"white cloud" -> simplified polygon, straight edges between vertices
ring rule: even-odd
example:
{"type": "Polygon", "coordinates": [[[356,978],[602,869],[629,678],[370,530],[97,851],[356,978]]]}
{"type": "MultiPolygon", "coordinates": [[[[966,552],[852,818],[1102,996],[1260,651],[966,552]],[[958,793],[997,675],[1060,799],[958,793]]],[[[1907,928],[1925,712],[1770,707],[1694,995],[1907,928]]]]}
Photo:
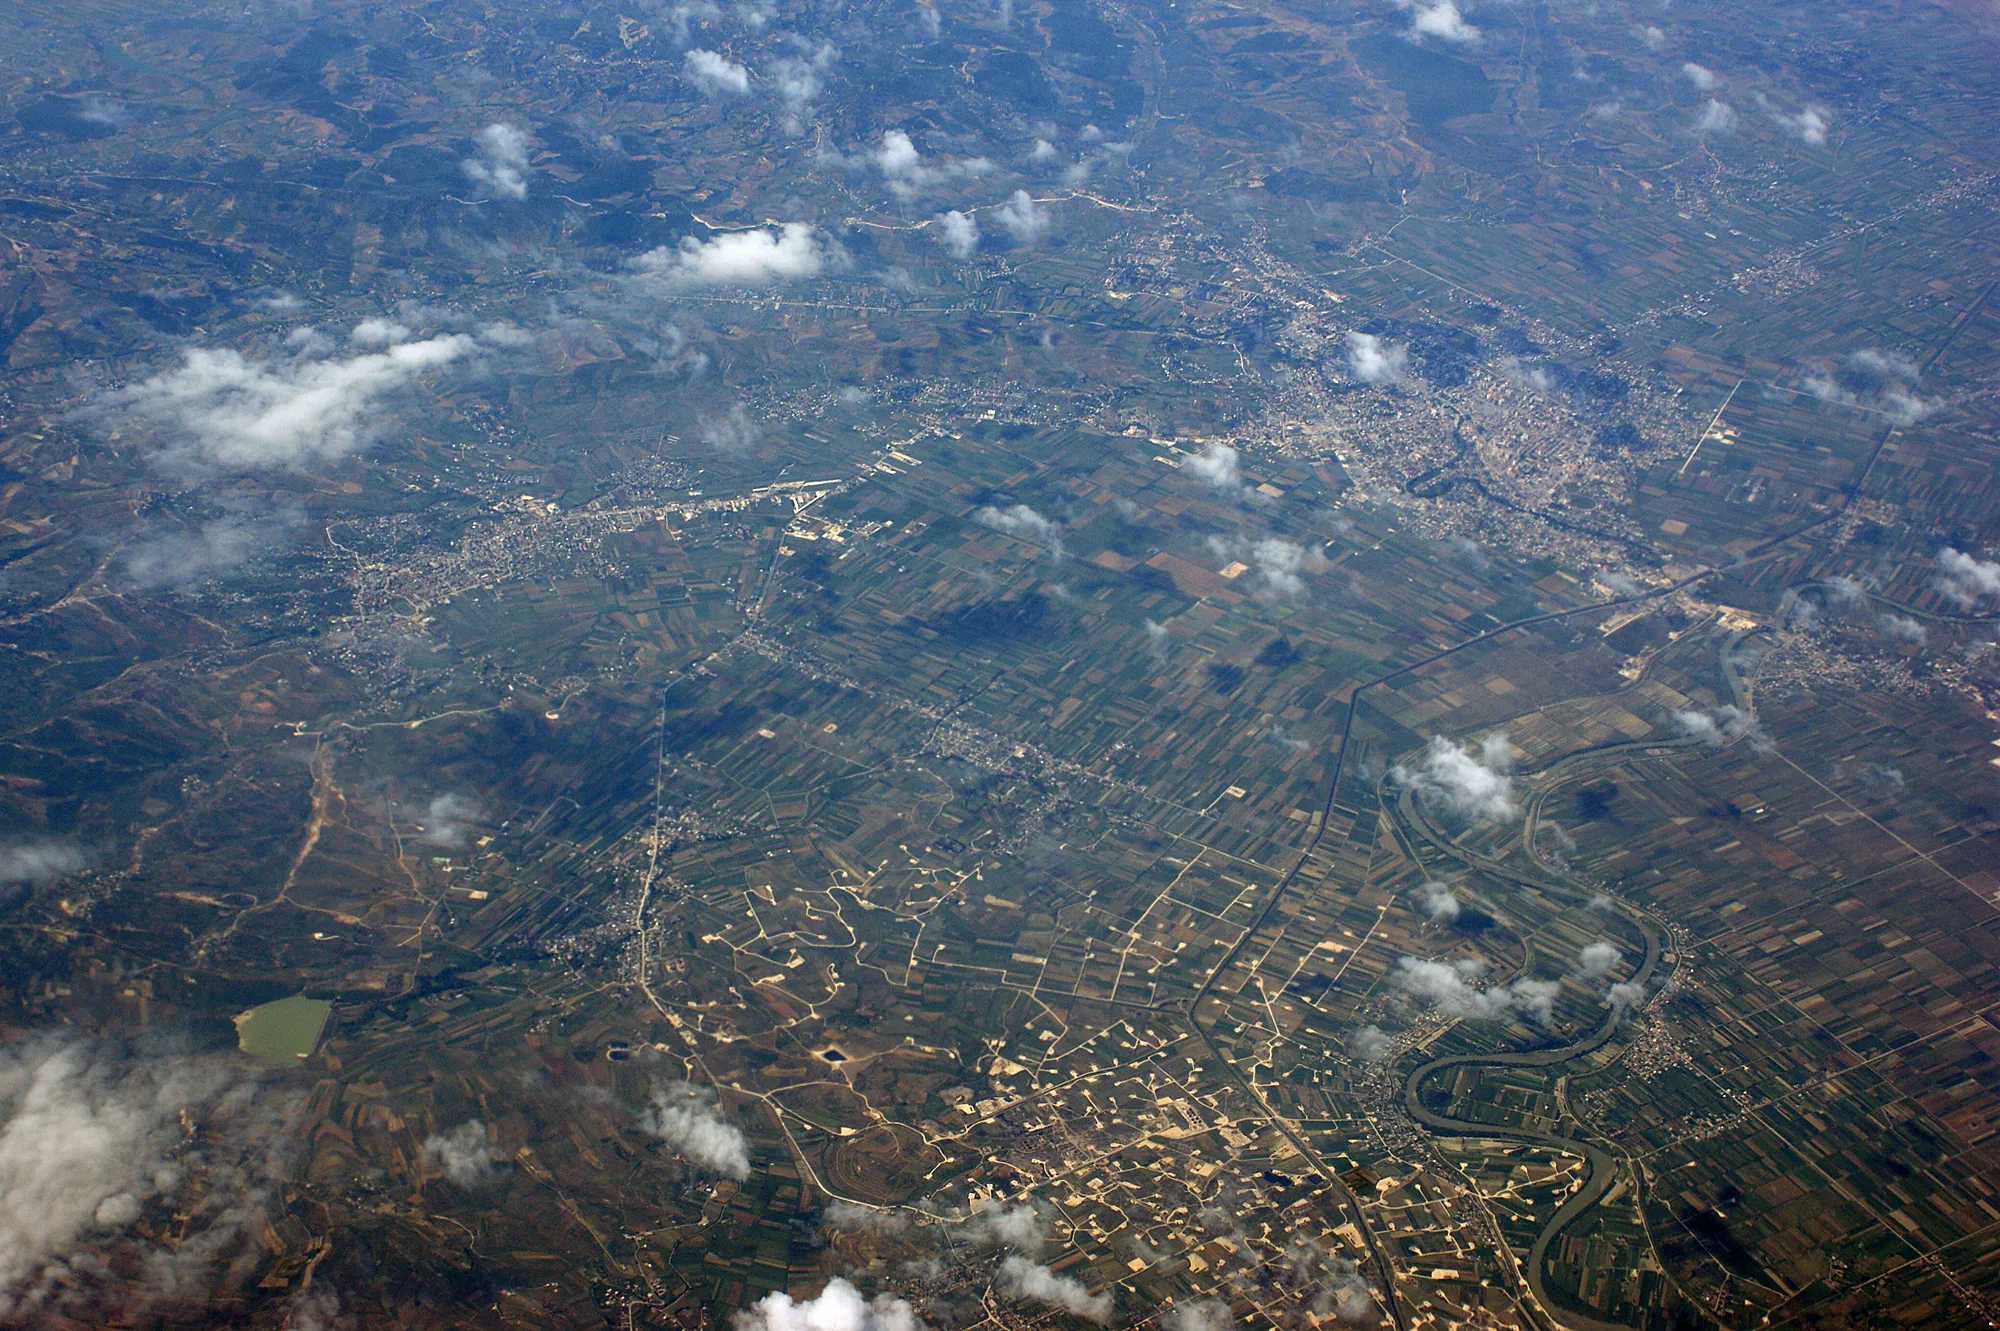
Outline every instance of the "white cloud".
{"type": "Polygon", "coordinates": [[[95,94],[90,94],[81,99],[79,115],[86,122],[108,126],[114,126],[126,120],[126,111],[122,104],[95,94]]]}
{"type": "Polygon", "coordinates": [[[1865,604],[1868,599],[1867,589],[1861,581],[1851,576],[1837,575],[1827,579],[1828,590],[1836,603],[1847,606],[1865,604]]]}
{"type": "Polygon", "coordinates": [[[823,75],[838,57],[838,50],[829,43],[821,42],[798,55],[781,58],[769,66],[768,73],[773,89],[783,108],[783,120],[788,133],[802,132],[805,114],[823,91],[823,75]]]}
{"type": "Polygon", "coordinates": [[[1910,385],[1896,380],[1905,377],[1914,380],[1917,369],[1907,356],[1868,349],[1851,354],[1847,359],[1850,367],[1878,380],[1887,379],[1887,383],[1867,385],[1867,393],[1856,392],[1840,383],[1829,368],[1823,366],[1807,371],[1802,380],[1802,389],[1818,399],[1832,404],[1881,412],[1901,427],[1913,424],[1937,410],[1937,402],[1916,394],[1910,385]]]}
{"type": "Polygon", "coordinates": [[[1730,704],[1723,704],[1712,708],[1697,710],[1676,710],[1672,712],[1673,721],[1683,734],[1696,738],[1705,744],[1718,747],[1736,739],[1747,739],[1760,747],[1763,742],[1760,728],[1755,717],[1730,704]]]}
{"type": "Polygon", "coordinates": [[[1878,624],[1884,635],[1895,641],[1920,646],[1927,642],[1927,630],[1922,624],[1913,618],[1892,613],[1883,613],[1878,620],[1878,624]]]}
{"type": "Polygon", "coordinates": [[[1498,363],[1498,368],[1503,377],[1511,384],[1540,393],[1548,393],[1554,386],[1554,378],[1546,368],[1527,364],[1513,356],[1504,356],[1498,363]]]}
{"type": "Polygon", "coordinates": [[[1734,129],[1738,121],[1737,114],[1732,106],[1718,99],[1711,98],[1704,103],[1694,122],[1694,129],[1699,133],[1726,133],[1734,129]]]}
{"type": "Polygon", "coordinates": [[[747,67],[713,51],[698,48],[689,50],[684,57],[683,70],[685,76],[707,97],[739,96],[748,92],[750,79],[747,67]]]}
{"type": "Polygon", "coordinates": [[[1771,108],[1770,113],[1774,122],[1786,132],[1809,146],[1818,147],[1825,145],[1830,124],[1830,114],[1827,108],[1817,105],[1808,105],[1797,113],[1787,114],[1771,108]]]}
{"type": "Polygon", "coordinates": [[[133,545],[125,554],[125,571],[132,584],[143,589],[190,586],[233,570],[277,544],[287,528],[302,518],[297,511],[287,511],[265,519],[249,513],[230,513],[203,523],[193,530],[157,535],[133,545]]]}
{"type": "Polygon", "coordinates": [[[1041,1213],[1033,1203],[1025,1202],[988,1208],[975,1215],[963,1228],[963,1236],[972,1243],[1009,1247],[1019,1252],[1032,1254],[1040,1251],[1047,1240],[1046,1226],[1041,1213]]]}
{"type": "Polygon", "coordinates": [[[1639,30],[1640,38],[1649,49],[1657,51],[1663,48],[1666,42],[1666,35],[1662,29],[1653,25],[1648,25],[1639,30]]]}
{"type": "Polygon", "coordinates": [[[983,156],[940,164],[927,163],[906,131],[891,130],[884,133],[879,145],[869,156],[895,195],[906,201],[925,191],[948,181],[985,175],[993,169],[993,164],[983,156]]]}
{"type": "Polygon", "coordinates": [[[1623,961],[1622,952],[1613,944],[1604,940],[1598,940],[1586,945],[1579,953],[1578,972],[1586,978],[1605,978],[1623,961]]]}
{"type": "Polygon", "coordinates": [[[1040,137],[1035,139],[1028,155],[1030,160],[1039,163],[1044,163],[1054,160],[1058,155],[1058,151],[1054,145],[1048,138],[1040,137]]]}
{"type": "Polygon", "coordinates": [[[475,137],[478,156],[463,160],[461,166],[466,176],[492,197],[511,200],[523,200],[528,192],[527,178],[530,172],[527,135],[519,128],[509,123],[495,123],[484,128],[475,137]]]}
{"type": "Polygon", "coordinates": [[[651,1091],[652,1107],[639,1113],[641,1126],[668,1143],[693,1164],[736,1179],[748,1179],[750,1168],[747,1141],[741,1129],[721,1116],[713,1092],[684,1082],[655,1083],[651,1091]]]}
{"type": "Polygon", "coordinates": [[[481,345],[472,335],[454,332],[341,358],[304,356],[277,363],[257,360],[230,349],[193,349],[184,353],[181,365],[109,395],[103,409],[107,414],[154,427],[166,436],[158,460],[184,471],[282,468],[335,461],[371,443],[376,429],[375,410],[389,397],[416,384],[424,375],[476,354],[481,345]]]}
{"type": "Polygon", "coordinates": [[[1228,1305],[1218,1298],[1191,1300],[1174,1305],[1162,1318],[1166,1331],[1229,1331],[1233,1323],[1228,1305]]]}
{"type": "Polygon", "coordinates": [[[735,403],[726,412],[716,413],[702,411],[697,413],[697,427],[699,436],[703,444],[721,453],[739,455],[749,452],[757,443],[761,432],[745,407],[740,403],[735,403]]]}
{"type": "Polygon", "coordinates": [[[1433,0],[1429,4],[1419,0],[1398,0],[1400,6],[1413,12],[1409,31],[1416,36],[1431,36],[1450,43],[1464,45],[1477,43],[1481,37],[1480,29],[1466,21],[1455,0],[1433,0]]]}
{"type": "Polygon", "coordinates": [[[441,847],[456,847],[464,844],[471,824],[484,811],[477,802],[463,795],[447,792],[429,800],[419,838],[425,844],[441,847]]]}
{"type": "Polygon", "coordinates": [[[1711,92],[1724,84],[1726,80],[1716,72],[1702,65],[1691,61],[1682,64],[1681,73],[1700,91],[1711,92]]]}
{"type": "Polygon", "coordinates": [[[40,840],[0,846],[0,883],[9,885],[44,881],[80,871],[88,865],[88,858],[81,848],[67,842],[40,840]]]}
{"type": "Polygon", "coordinates": [[[447,1132],[431,1134],[422,1144],[422,1153],[426,1162],[439,1165],[451,1182],[463,1188],[473,1187],[489,1178],[494,1173],[495,1155],[489,1141],[487,1128],[481,1120],[472,1119],[447,1132]]]}
{"type": "Polygon", "coordinates": [[[1047,546],[1058,559],[1062,555],[1061,524],[1047,518],[1028,505],[1017,503],[1003,509],[989,505],[980,507],[973,514],[974,520],[981,525],[1022,540],[1047,546]]]}
{"type": "Polygon", "coordinates": [[[1401,345],[1385,343],[1379,336],[1351,330],[1346,336],[1349,368],[1354,377],[1365,383],[1400,383],[1406,378],[1407,348],[1401,345]]]}
{"type": "Polygon", "coordinates": [[[1879,348],[1863,348],[1850,353],[1845,360],[1851,368],[1886,377],[1915,382],[1920,376],[1920,369],[1913,357],[1904,352],[1879,348]]]}
{"type": "Polygon", "coordinates": [[[288,1331],[354,1331],[358,1323],[354,1315],[342,1313],[339,1296],[323,1283],[312,1287],[303,1287],[287,1302],[285,1315],[288,1331]]]}
{"type": "Polygon", "coordinates": [[[736,1331],[924,1331],[924,1325],[907,1301],[880,1293],[872,1300],[864,1300],[857,1289],[843,1278],[832,1278],[817,1297],[797,1302],[784,1292],[772,1292],[748,1308],[737,1312],[732,1319],[736,1331]]]}
{"type": "Polygon", "coordinates": [[[1559,983],[1520,979],[1509,984],[1480,988],[1472,982],[1484,971],[1484,962],[1467,960],[1451,963],[1402,957],[1391,977],[1397,986],[1449,1016],[1465,1019],[1496,1020],[1519,1016],[1545,1026],[1552,1018],[1553,1002],[1560,991],[1559,983]]]}
{"type": "Polygon", "coordinates": [[[1210,538],[1209,545],[1217,556],[1226,560],[1248,564],[1257,574],[1257,593],[1266,600],[1303,598],[1309,593],[1304,575],[1322,573],[1329,564],[1319,546],[1302,545],[1274,537],[1253,540],[1210,538]]]}
{"type": "Polygon", "coordinates": [[[408,341],[412,336],[412,330],[406,325],[384,317],[370,317],[355,325],[348,335],[348,341],[355,346],[377,349],[408,341]]]}
{"type": "Polygon", "coordinates": [[[910,1221],[906,1213],[835,1200],[824,1211],[824,1223],[836,1228],[885,1235],[902,1233],[910,1227],[910,1221]]]}
{"type": "Polygon", "coordinates": [[[1204,446],[1202,452],[1189,458],[1180,465],[1182,470],[1219,490],[1228,491],[1239,491],[1243,488],[1240,476],[1240,456],[1237,449],[1225,443],[1211,442],[1204,446]]]}
{"type": "Polygon", "coordinates": [[[1109,1291],[1092,1295],[1080,1281],[1070,1277],[1057,1275],[1046,1266],[1019,1255],[1010,1255],[1001,1264],[998,1284],[1002,1293],[1013,1298],[1040,1301],[1062,1309],[1073,1315],[1101,1324],[1109,1322],[1113,1301],[1109,1291]]]}
{"type": "Polygon", "coordinates": [[[1606,992],[1606,1005],[1623,1012],[1639,1006],[1644,1001],[1644,990],[1642,985],[1629,981],[1613,983],[1606,992]]]}
{"type": "Polygon", "coordinates": [[[1520,812],[1513,795],[1511,748],[1503,731],[1487,736],[1477,750],[1463,749],[1442,735],[1432,737],[1421,764],[1414,768],[1398,764],[1392,773],[1396,780],[1417,790],[1462,815],[1483,822],[1509,821],[1520,812]]]}
{"type": "Polygon", "coordinates": [[[1418,885],[1413,894],[1420,908],[1432,922],[1448,922],[1457,919],[1461,912],[1461,905],[1451,885],[1438,880],[1428,880],[1418,885]]]}
{"type": "Polygon", "coordinates": [[[2000,596],[2000,562],[1981,560],[1951,547],[1944,547],[1937,556],[1940,575],[1937,584],[1938,590],[1963,608],[1970,607],[1982,598],[2000,596]]]}
{"type": "Polygon", "coordinates": [[[254,1075],[234,1060],[178,1054],[142,1054],[112,1045],[52,1037],[0,1047],[0,1322],[34,1324],[110,1302],[129,1309],[155,1296],[190,1292],[251,1241],[253,1218],[283,1172],[284,1126],[293,1102],[266,1093],[254,1075]],[[163,1231],[177,1235],[172,1248],[149,1236],[163,1231]],[[156,1223],[134,1233],[133,1226],[150,1215],[156,1223]]]}
{"type": "Polygon", "coordinates": [[[968,260],[977,252],[982,238],[975,220],[970,214],[954,210],[941,214],[936,220],[939,226],[941,239],[947,250],[957,259],[968,260]]]}
{"type": "Polygon", "coordinates": [[[1025,189],[1017,189],[1008,201],[995,209],[995,221],[1019,244],[1028,245],[1037,243],[1048,235],[1052,224],[1048,210],[1036,202],[1025,189]]]}
{"type": "Polygon", "coordinates": [[[639,273],[668,287],[757,286],[816,277],[829,265],[830,254],[813,227],[804,223],[786,223],[777,227],[725,233],[704,242],[685,236],[676,247],[661,246],[636,257],[629,265],[639,273]]]}
{"type": "Polygon", "coordinates": [[[1351,1057],[1367,1063],[1380,1062],[1394,1051],[1394,1040],[1378,1026],[1370,1024],[1359,1028],[1347,1041],[1347,1049],[1351,1057]]]}
{"type": "Polygon", "coordinates": [[[1148,652],[1157,664],[1165,664],[1170,654],[1171,631],[1164,625],[1149,618],[1144,621],[1143,628],[1148,652]]]}

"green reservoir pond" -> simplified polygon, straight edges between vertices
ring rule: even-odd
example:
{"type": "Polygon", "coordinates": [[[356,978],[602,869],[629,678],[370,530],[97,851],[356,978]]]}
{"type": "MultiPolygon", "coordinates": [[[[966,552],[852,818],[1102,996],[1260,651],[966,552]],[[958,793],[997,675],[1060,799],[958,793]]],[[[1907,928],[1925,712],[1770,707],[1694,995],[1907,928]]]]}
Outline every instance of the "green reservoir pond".
{"type": "Polygon", "coordinates": [[[330,1001],[294,996],[256,1006],[234,1018],[240,1050],[260,1060],[281,1065],[290,1065],[309,1057],[315,1049],[332,1006],[330,1001]]]}

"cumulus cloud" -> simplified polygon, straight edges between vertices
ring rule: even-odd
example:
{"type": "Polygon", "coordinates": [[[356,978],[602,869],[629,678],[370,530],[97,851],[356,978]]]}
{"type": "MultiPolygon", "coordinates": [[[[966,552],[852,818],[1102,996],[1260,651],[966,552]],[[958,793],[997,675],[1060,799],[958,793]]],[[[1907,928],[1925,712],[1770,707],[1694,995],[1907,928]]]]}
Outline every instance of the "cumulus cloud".
{"type": "Polygon", "coordinates": [[[1641,1005],[1644,1000],[1644,989],[1640,984],[1629,981],[1613,983],[1608,989],[1605,1000],[1606,1005],[1622,1013],[1641,1005]]]}
{"type": "Polygon", "coordinates": [[[1074,1278],[1058,1275],[1045,1265],[1019,1255],[1010,1255],[1001,1263],[997,1287],[1008,1297],[1045,1302],[1078,1317],[1101,1324],[1109,1323],[1113,1300],[1109,1291],[1092,1295],[1084,1284],[1074,1278]]]}
{"type": "Polygon", "coordinates": [[[842,1201],[834,1201],[824,1211],[824,1222],[834,1228],[883,1235],[891,1235],[905,1232],[910,1226],[909,1218],[902,1212],[859,1205],[842,1201]]]}
{"type": "Polygon", "coordinates": [[[1699,91],[1710,92],[1723,85],[1725,81],[1722,76],[1702,65],[1690,61],[1682,65],[1681,72],[1699,91]]]}
{"type": "Polygon", "coordinates": [[[376,434],[381,406],[431,373],[479,353],[481,340],[463,332],[398,343],[344,357],[308,353],[284,360],[262,360],[228,349],[195,349],[185,352],[179,366],[107,395],[98,409],[116,424],[152,429],[162,437],[156,460],[181,472],[260,470],[335,461],[369,444],[376,434]]]}
{"type": "Polygon", "coordinates": [[[1884,613],[1878,617],[1878,625],[1883,634],[1892,640],[1916,646],[1924,645],[1927,641],[1927,629],[1912,617],[1890,613],[1884,613]]]}
{"type": "Polygon", "coordinates": [[[742,96],[749,90],[750,76],[746,67],[717,52],[696,48],[686,52],[683,63],[683,75],[707,97],[742,96]]]}
{"type": "Polygon", "coordinates": [[[1317,1286],[1312,1295],[1311,1306],[1313,1313],[1322,1318],[1330,1314],[1347,1323],[1357,1323],[1369,1318],[1376,1307],[1373,1293],[1361,1277],[1356,1263],[1340,1255],[1330,1256],[1314,1242],[1297,1242],[1285,1252],[1292,1283],[1317,1286]]]}
{"type": "Polygon", "coordinates": [[[1402,957],[1390,978],[1397,986],[1449,1016],[1462,1019],[1499,1020],[1518,1016],[1544,1026],[1551,1020],[1554,1000],[1561,990],[1558,982],[1518,979],[1508,984],[1481,988],[1473,982],[1484,972],[1485,963],[1471,959],[1450,963],[1402,957]]]}
{"type": "Polygon", "coordinates": [[[747,1309],[737,1312],[733,1318],[734,1331],[924,1331],[924,1325],[908,1302],[884,1293],[866,1301],[851,1283],[838,1277],[831,1279],[818,1297],[797,1302],[783,1291],[770,1293],[747,1309]]]}
{"type": "Polygon", "coordinates": [[[521,200],[527,196],[530,169],[527,136],[523,130],[509,123],[497,123],[486,126],[475,136],[476,156],[463,160],[461,166],[465,175],[491,197],[510,200],[521,200]]]}
{"type": "Polygon", "coordinates": [[[1044,239],[1050,231],[1052,223],[1048,210],[1040,204],[1024,189],[1017,189],[1004,204],[999,205],[994,211],[994,218],[1000,226],[1017,244],[1032,245],[1044,239]]]}
{"type": "Polygon", "coordinates": [[[1377,1025],[1369,1024],[1358,1029],[1348,1040],[1346,1046],[1350,1056],[1360,1061],[1371,1063],[1382,1061],[1394,1051],[1394,1039],[1377,1025]]]}
{"type": "MultiPolygon", "coordinates": [[[[909,135],[900,129],[885,132],[871,159],[884,178],[893,194],[906,201],[925,191],[948,181],[985,175],[993,169],[993,164],[984,157],[934,164],[925,160],[909,135]]],[[[1025,191],[1020,191],[1017,197],[1025,197],[1025,191]]]]}
{"type": "Polygon", "coordinates": [[[1843,575],[1837,575],[1828,579],[1826,585],[1834,601],[1840,605],[1849,606],[1865,604],[1869,598],[1864,584],[1854,577],[1843,575]]]}
{"type": "Polygon", "coordinates": [[[692,1164],[737,1179],[748,1179],[750,1167],[747,1141],[741,1129],[721,1115],[713,1091],[682,1082],[655,1082],[651,1092],[651,1107],[640,1112],[640,1126],[667,1142],[692,1164]]]}
{"type": "Polygon", "coordinates": [[[1903,789],[1906,783],[1905,776],[1900,769],[1870,762],[1861,771],[1860,775],[1864,784],[1872,789],[1897,790],[1903,789]]]}
{"type": "Polygon", "coordinates": [[[1410,31],[1413,36],[1430,36],[1453,44],[1466,45],[1477,43],[1481,37],[1480,29],[1468,22],[1454,0],[1398,0],[1400,6],[1412,13],[1410,31]]]}
{"type": "Polygon", "coordinates": [[[1393,384],[1403,382],[1407,376],[1407,348],[1399,344],[1386,343],[1379,336],[1351,330],[1346,336],[1349,371],[1361,382],[1375,384],[1393,384]]]}
{"type": "Polygon", "coordinates": [[[954,210],[939,215],[936,219],[941,240],[948,252],[959,260],[969,260],[978,250],[981,238],[975,219],[967,213],[954,210]]]}
{"type": "Polygon", "coordinates": [[[1866,349],[1848,355],[1843,372],[1823,363],[1805,372],[1801,387],[1816,398],[1832,404],[1880,412],[1901,427],[1913,424],[1937,410],[1937,402],[1914,392],[1917,367],[1905,354],[1866,349]]]}
{"type": "Polygon", "coordinates": [[[440,1166],[451,1182],[463,1188],[473,1187],[489,1178],[494,1171],[495,1158],[484,1122],[474,1118],[446,1132],[431,1134],[422,1144],[422,1153],[426,1162],[440,1166]]]}
{"type": "Polygon", "coordinates": [[[1555,385],[1554,377],[1546,367],[1530,365],[1513,356],[1505,356],[1500,359],[1497,366],[1503,378],[1513,385],[1539,393],[1548,393],[1555,385]]]}
{"type": "Polygon", "coordinates": [[[1830,125],[1830,114],[1825,106],[1809,105],[1795,113],[1785,113],[1775,108],[1768,108],[1772,119],[1782,130],[1809,146],[1818,147],[1825,145],[1830,125]]]}
{"type": "Polygon", "coordinates": [[[1666,35],[1662,29],[1654,25],[1648,25],[1639,30],[1639,35],[1644,44],[1650,49],[1656,51],[1662,49],[1666,43],[1666,35]]]}
{"type": "Polygon", "coordinates": [[[1027,504],[1017,503],[1004,508],[987,505],[976,510],[972,517],[981,525],[1025,541],[1044,545],[1059,559],[1062,553],[1060,524],[1044,516],[1027,504]]]}
{"type": "Polygon", "coordinates": [[[1698,739],[1705,744],[1718,747],[1738,739],[1749,739],[1754,744],[1761,742],[1761,731],[1755,717],[1733,705],[1724,704],[1711,708],[1673,711],[1672,718],[1682,734],[1698,739]]]}
{"type": "Polygon", "coordinates": [[[1032,1202],[987,1208],[976,1215],[963,1226],[963,1236],[972,1243],[1009,1247],[1019,1252],[1031,1254],[1040,1251],[1047,1239],[1045,1223],[1041,1213],[1032,1202]]]}
{"type": "Polygon", "coordinates": [[[159,1295],[194,1293],[253,1240],[253,1218],[284,1172],[285,1124],[296,1102],[267,1092],[256,1075],[234,1059],[141,1050],[105,1043],[45,1037],[0,1047],[0,1321],[29,1323],[112,1304],[129,1309],[159,1295]],[[150,1236],[164,1231],[177,1236],[171,1247],[150,1236]]]}
{"type": "Polygon", "coordinates": [[[1850,353],[1845,359],[1851,368],[1882,377],[1900,379],[1913,382],[1920,377],[1920,369],[1914,358],[1903,352],[1879,348],[1863,348],[1850,353]]]}
{"type": "Polygon", "coordinates": [[[812,226],[804,223],[787,223],[777,226],[720,234],[704,242],[685,236],[676,247],[660,246],[631,260],[629,265],[642,276],[670,289],[724,286],[758,286],[817,277],[829,265],[830,251],[812,226]]]}
{"type": "Polygon", "coordinates": [[[342,1311],[339,1296],[322,1284],[300,1289],[286,1305],[286,1331],[352,1331],[358,1325],[355,1317],[342,1311]]]}
{"type": "Polygon", "coordinates": [[[1183,471],[1219,490],[1231,492],[1242,491],[1243,485],[1240,474],[1240,456],[1237,449],[1225,443],[1211,442],[1203,446],[1202,452],[1186,459],[1180,466],[1183,471]]]}
{"type": "Polygon", "coordinates": [[[767,71],[770,82],[782,108],[782,124],[788,133],[802,133],[806,114],[823,92],[823,75],[838,58],[838,50],[829,43],[806,44],[800,39],[803,48],[799,54],[781,58],[773,63],[767,71]]]}
{"type": "Polygon", "coordinates": [[[1143,630],[1149,655],[1159,664],[1165,664],[1170,654],[1171,631],[1165,626],[1149,618],[1144,621],[1143,630]]]}
{"type": "Polygon", "coordinates": [[[1444,736],[1433,736],[1418,767],[1399,764],[1391,771],[1394,778],[1461,815],[1482,822],[1509,821],[1519,813],[1513,791],[1511,750],[1504,731],[1488,735],[1477,748],[1462,748],[1444,736]]]}
{"type": "Polygon", "coordinates": [[[1940,571],[1936,585],[1939,591],[1962,608],[1969,608],[1983,599],[2000,596],[2000,562],[1982,560],[1948,546],[1940,550],[1936,560],[1940,571]]]}
{"type": "Polygon", "coordinates": [[[1607,977],[1623,960],[1621,951],[1613,944],[1603,939],[1586,945],[1579,954],[1578,973],[1587,978],[1595,979],[1607,977]]]}
{"type": "Polygon", "coordinates": [[[1329,564],[1319,546],[1298,544],[1274,536],[1250,540],[1239,538],[1210,538],[1209,546],[1217,556],[1235,563],[1247,564],[1255,575],[1255,590],[1261,600],[1303,599],[1309,593],[1305,575],[1323,572],[1329,564]]]}
{"type": "Polygon", "coordinates": [[[454,848],[464,844],[471,829],[471,825],[483,812],[482,807],[468,796],[448,792],[431,798],[426,808],[419,838],[423,843],[437,847],[454,848]]]}
{"type": "Polygon", "coordinates": [[[1705,102],[1695,118],[1694,130],[1699,133],[1726,133],[1734,129],[1738,122],[1737,114],[1732,106],[1718,99],[1711,98],[1705,102]]]}
{"type": "Polygon", "coordinates": [[[1167,1331],[1229,1331],[1232,1323],[1229,1306],[1218,1298],[1192,1300],[1176,1304],[1162,1318],[1167,1331]]]}
{"type": "Polygon", "coordinates": [[[49,840],[37,840],[0,846],[0,884],[11,885],[42,882],[80,871],[88,865],[88,857],[81,848],[68,842],[49,840]]]}
{"type": "Polygon", "coordinates": [[[722,412],[697,411],[697,433],[704,445],[722,453],[736,455],[747,453],[754,447],[760,437],[760,430],[746,408],[739,402],[722,412]]]}
{"type": "Polygon", "coordinates": [[[190,587],[232,571],[276,546],[303,515],[289,508],[276,514],[228,513],[187,530],[154,535],[130,546],[124,556],[125,575],[134,587],[144,590],[190,587]]]}
{"type": "Polygon", "coordinates": [[[1461,905],[1451,885],[1438,880],[1429,880],[1418,885],[1413,894],[1420,908],[1432,922],[1449,922],[1457,919],[1461,912],[1461,905]]]}

